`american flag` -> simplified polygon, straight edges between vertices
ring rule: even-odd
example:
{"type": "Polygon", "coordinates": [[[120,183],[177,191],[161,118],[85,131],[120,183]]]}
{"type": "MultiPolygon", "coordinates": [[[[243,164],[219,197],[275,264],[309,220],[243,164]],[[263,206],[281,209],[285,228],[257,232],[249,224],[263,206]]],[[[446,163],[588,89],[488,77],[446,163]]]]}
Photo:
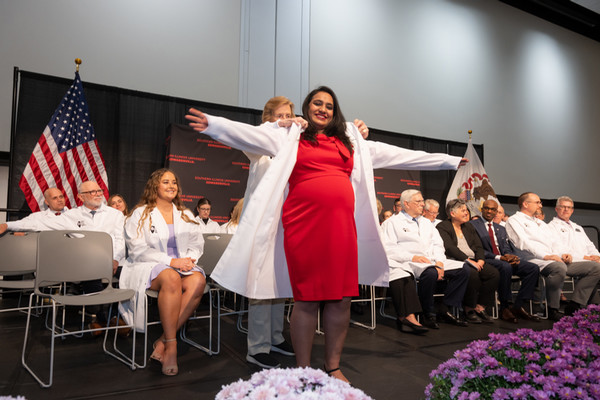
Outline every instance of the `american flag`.
{"type": "Polygon", "coordinates": [[[78,187],[82,182],[90,180],[96,181],[108,197],[108,180],[102,156],[98,147],[94,130],[91,124],[87,106],[79,73],[76,72],[74,82],[62,100],[37,143],[21,178],[19,185],[25,195],[26,201],[33,212],[40,210],[44,204],[43,192],[50,187],[56,187],[64,193],[67,207],[72,208],[80,203],[76,197],[78,187]]]}

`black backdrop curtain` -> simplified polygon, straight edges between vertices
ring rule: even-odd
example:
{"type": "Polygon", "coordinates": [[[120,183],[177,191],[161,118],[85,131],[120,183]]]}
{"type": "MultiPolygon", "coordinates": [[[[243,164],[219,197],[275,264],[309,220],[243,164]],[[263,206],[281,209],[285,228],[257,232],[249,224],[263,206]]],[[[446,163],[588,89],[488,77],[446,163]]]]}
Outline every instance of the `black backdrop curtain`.
{"type": "MultiPolygon", "coordinates": [[[[122,194],[130,207],[136,204],[151,172],[165,165],[168,136],[169,124],[186,124],[184,117],[188,108],[193,106],[211,114],[255,125],[260,123],[261,111],[147,93],[85,82],[85,72],[82,79],[91,119],[106,166],[110,192],[122,194]]],[[[8,209],[22,209],[24,213],[9,215],[10,219],[20,218],[29,211],[18,183],[35,145],[54,112],[73,80],[19,70],[19,84],[17,118],[11,144],[12,163],[10,167],[8,209]]],[[[408,148],[463,156],[468,144],[430,139],[403,134],[371,129],[370,139],[377,140],[408,148]]],[[[440,171],[428,172],[422,171],[421,176],[421,189],[426,197],[444,201],[454,175],[453,171],[440,171]]],[[[475,145],[476,149],[483,161],[483,145],[475,145]]]]}

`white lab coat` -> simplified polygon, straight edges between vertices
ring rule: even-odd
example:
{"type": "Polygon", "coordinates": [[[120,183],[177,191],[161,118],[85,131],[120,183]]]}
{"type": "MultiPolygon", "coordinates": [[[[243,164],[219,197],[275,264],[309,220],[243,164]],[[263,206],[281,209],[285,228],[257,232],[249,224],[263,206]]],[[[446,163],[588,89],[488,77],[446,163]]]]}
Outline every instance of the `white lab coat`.
{"type": "MultiPolygon", "coordinates": [[[[210,277],[228,289],[254,299],[288,298],[293,297],[283,248],[283,228],[281,222],[281,211],[287,191],[288,180],[295,165],[301,131],[298,125],[293,124],[291,128],[280,128],[275,124],[264,124],[257,127],[207,115],[208,127],[204,133],[219,141],[237,149],[251,153],[272,156],[271,164],[258,184],[245,208],[237,231],[210,277]]],[[[405,149],[379,142],[365,141],[353,124],[348,123],[346,132],[355,148],[354,165],[351,178],[355,196],[355,219],[357,228],[359,276],[359,283],[387,286],[388,282],[389,265],[380,237],[380,229],[377,216],[373,172],[374,168],[439,170],[437,169],[456,169],[462,158],[441,154],[433,154],[405,149]]]]}
{"type": "MultiPolygon", "coordinates": [[[[27,231],[36,230],[36,228],[40,226],[40,220],[47,219],[53,219],[57,217],[56,212],[49,209],[41,211],[32,213],[26,217],[20,220],[16,221],[10,221],[6,222],[8,231],[27,231]]],[[[70,209],[64,207],[61,214],[70,209]]]]}
{"type": "Polygon", "coordinates": [[[553,260],[543,260],[544,256],[553,254],[560,256],[561,254],[560,248],[551,229],[541,220],[518,211],[513,216],[509,217],[506,223],[506,230],[509,238],[516,248],[529,254],[533,257],[527,260],[537,265],[542,269],[546,266],[556,261],[553,260]]]}
{"type": "Polygon", "coordinates": [[[463,267],[463,261],[449,260],[445,257],[445,251],[442,238],[432,222],[422,216],[417,217],[417,223],[403,211],[385,220],[382,225],[384,245],[390,262],[390,281],[403,278],[411,274],[418,279],[423,271],[438,262],[443,263],[445,270],[459,269],[463,267]],[[414,255],[427,257],[432,263],[420,263],[412,261],[414,255]]]}
{"type": "MultiPolygon", "coordinates": [[[[167,224],[158,209],[154,208],[144,222],[138,233],[138,225],[146,205],[135,209],[130,217],[125,222],[125,238],[129,251],[128,257],[123,266],[119,282],[119,288],[134,289],[137,293],[133,300],[122,304],[120,310],[127,323],[131,323],[133,318],[133,309],[136,309],[136,319],[135,323],[137,331],[143,331],[144,321],[146,311],[144,307],[144,299],[146,288],[152,269],[158,264],[169,265],[172,258],[167,253],[167,244],[169,236],[169,230],[167,224]]],[[[173,204],[173,220],[175,239],[180,258],[189,257],[197,261],[202,254],[204,242],[200,226],[194,223],[188,223],[181,218],[181,213],[173,204]]],[[[184,210],[185,214],[193,221],[195,216],[188,210],[184,210]]]]}
{"type": "Polygon", "coordinates": [[[196,216],[195,219],[198,223],[201,229],[202,233],[221,233],[221,226],[215,221],[209,218],[206,224],[204,222],[200,216],[196,216]]]}
{"type": "Polygon", "coordinates": [[[585,256],[592,256],[590,255],[600,256],[600,252],[596,248],[581,226],[572,221],[566,222],[555,216],[548,225],[553,231],[558,240],[565,248],[564,253],[571,254],[574,262],[583,261],[590,261],[583,258],[585,256]]]}

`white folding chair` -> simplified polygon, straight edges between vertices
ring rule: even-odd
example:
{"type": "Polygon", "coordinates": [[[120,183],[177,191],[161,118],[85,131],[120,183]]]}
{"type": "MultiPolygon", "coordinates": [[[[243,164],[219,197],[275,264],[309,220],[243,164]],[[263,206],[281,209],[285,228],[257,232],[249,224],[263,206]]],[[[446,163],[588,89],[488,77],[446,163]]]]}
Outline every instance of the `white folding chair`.
{"type": "MultiPolygon", "coordinates": [[[[204,292],[209,294],[209,314],[200,316],[195,314],[188,320],[209,319],[209,343],[208,347],[203,346],[192,340],[188,337],[187,324],[184,325],[180,331],[180,339],[184,342],[205,352],[210,355],[217,354],[220,352],[220,326],[221,308],[219,287],[213,282],[208,282],[207,278],[207,290],[204,292]],[[216,349],[213,349],[213,344],[212,340],[213,334],[213,309],[217,310],[217,314],[216,319],[217,323],[216,330],[216,349]]],[[[204,271],[208,279],[228,245],[232,237],[232,234],[203,234],[204,242],[204,246],[203,253],[197,263],[204,271]]],[[[241,324],[239,317],[238,324],[241,324]]]]}
{"type": "Polygon", "coordinates": [[[0,281],[0,287],[3,299],[6,293],[19,293],[19,299],[16,307],[13,307],[0,309],[0,312],[19,311],[26,311],[29,307],[21,305],[22,294],[33,291],[35,284],[33,277],[36,270],[36,261],[38,232],[26,232],[18,233],[8,232],[0,237],[0,276],[5,277],[15,277],[21,279],[11,280],[4,279],[0,281]],[[30,279],[28,275],[32,276],[30,279]]]}
{"type": "Polygon", "coordinates": [[[51,387],[53,380],[54,356],[55,339],[100,330],[105,332],[103,348],[104,352],[129,366],[133,371],[135,355],[135,334],[133,338],[131,358],[126,358],[106,349],[106,342],[109,330],[113,330],[117,336],[117,330],[126,327],[133,328],[133,325],[125,325],[73,331],[57,330],[56,325],[57,307],[70,306],[92,306],[106,304],[110,304],[108,318],[110,319],[112,304],[132,299],[135,294],[135,290],[127,289],[115,289],[110,284],[112,277],[112,241],[111,236],[103,232],[77,231],[46,231],[39,234],[37,244],[37,263],[34,291],[30,296],[28,313],[22,355],[22,363],[25,368],[38,382],[43,387],[51,387]],[[27,344],[30,328],[32,305],[34,296],[48,299],[52,308],[52,324],[50,350],[49,377],[47,382],[40,378],[26,362],[27,344]],[[107,285],[103,291],[82,295],[78,295],[43,293],[42,288],[57,282],[66,282],[83,281],[101,278],[107,285]]]}
{"type": "MultiPolygon", "coordinates": [[[[187,323],[183,325],[179,332],[179,336],[181,341],[210,355],[214,355],[220,353],[220,314],[216,319],[216,345],[213,345],[214,328],[213,308],[220,312],[220,301],[219,288],[214,284],[207,283],[207,287],[204,293],[209,295],[209,315],[198,315],[196,311],[193,316],[188,319],[188,321],[207,319],[209,320],[209,331],[208,344],[205,346],[194,340],[189,337],[187,323]]],[[[208,278],[229,242],[231,238],[232,234],[204,234],[204,247],[203,254],[196,263],[203,268],[208,278]]],[[[144,368],[147,366],[148,354],[148,327],[161,324],[160,320],[149,320],[149,299],[158,299],[159,293],[158,291],[147,289],[144,297],[146,313],[144,325],[144,345],[143,362],[135,364],[137,368],[144,368]]]]}

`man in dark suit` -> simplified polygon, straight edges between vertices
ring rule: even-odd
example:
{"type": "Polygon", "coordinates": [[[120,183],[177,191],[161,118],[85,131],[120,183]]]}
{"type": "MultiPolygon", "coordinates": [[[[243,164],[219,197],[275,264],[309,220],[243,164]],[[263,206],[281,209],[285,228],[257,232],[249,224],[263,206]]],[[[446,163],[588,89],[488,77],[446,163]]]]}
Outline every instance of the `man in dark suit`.
{"type": "Polygon", "coordinates": [[[482,206],[482,218],[469,221],[475,228],[480,238],[485,251],[485,262],[497,268],[500,274],[498,292],[501,305],[500,315],[503,320],[516,323],[518,318],[535,321],[539,321],[539,317],[529,314],[522,306],[523,302],[532,299],[534,291],[539,275],[539,267],[532,263],[522,260],[516,255],[516,251],[509,240],[505,227],[493,222],[498,210],[498,203],[493,200],[486,200],[482,206]],[[513,274],[521,277],[521,286],[513,306],[509,306],[512,300],[511,285],[511,278],[513,274]]]}

